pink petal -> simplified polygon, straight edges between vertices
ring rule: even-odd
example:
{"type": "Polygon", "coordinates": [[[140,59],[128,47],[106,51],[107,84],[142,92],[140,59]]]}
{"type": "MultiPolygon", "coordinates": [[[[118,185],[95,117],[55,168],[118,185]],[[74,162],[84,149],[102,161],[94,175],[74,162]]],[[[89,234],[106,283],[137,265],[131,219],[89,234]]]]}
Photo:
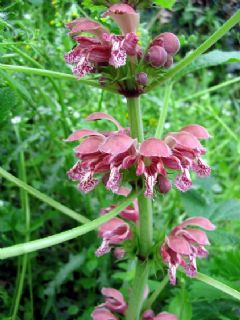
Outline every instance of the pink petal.
{"type": "Polygon", "coordinates": [[[125,152],[132,146],[135,140],[134,140],[130,137],[124,134],[119,133],[106,138],[106,139],[104,143],[100,146],[99,150],[102,152],[110,154],[114,156],[116,156],[125,152]]]}
{"type": "Polygon", "coordinates": [[[199,177],[203,177],[208,176],[211,174],[211,167],[204,161],[200,158],[199,158],[195,161],[193,161],[192,166],[192,170],[196,172],[199,177]]]}
{"type": "Polygon", "coordinates": [[[82,32],[86,32],[91,33],[100,38],[102,38],[101,37],[103,33],[108,33],[108,30],[100,24],[92,20],[85,18],[78,18],[69,23],[66,24],[66,27],[70,29],[69,35],[73,36],[82,32]]]}
{"type": "Polygon", "coordinates": [[[137,54],[137,48],[138,38],[136,34],[132,32],[127,34],[126,35],[123,41],[122,48],[125,50],[128,55],[133,56],[137,54]]]}
{"type": "Polygon", "coordinates": [[[184,127],[179,131],[182,131],[190,133],[198,139],[207,139],[211,137],[206,129],[207,128],[205,128],[201,126],[196,124],[191,124],[193,125],[189,125],[184,127]]]}
{"type": "Polygon", "coordinates": [[[139,23],[140,18],[138,13],[130,6],[126,4],[120,4],[122,3],[118,4],[115,4],[109,7],[109,9],[102,15],[105,16],[110,16],[118,25],[124,34],[131,33],[129,32],[134,32],[136,33],[139,23]]]}
{"type": "Polygon", "coordinates": [[[203,217],[193,217],[188,219],[187,219],[182,223],[178,226],[182,228],[183,228],[189,225],[195,225],[204,229],[209,230],[215,230],[216,226],[211,223],[207,218],[203,217]]]}
{"type": "Polygon", "coordinates": [[[118,318],[113,315],[108,309],[104,308],[96,308],[91,315],[92,319],[95,320],[118,320],[118,318]]]}
{"type": "Polygon", "coordinates": [[[91,62],[83,55],[81,55],[77,64],[73,69],[73,74],[79,79],[90,73],[92,73],[94,70],[95,65],[91,62]]]}
{"type": "Polygon", "coordinates": [[[120,186],[117,192],[114,193],[116,194],[127,197],[130,193],[131,191],[132,190],[126,187],[120,186]]]}
{"type": "Polygon", "coordinates": [[[74,149],[76,153],[81,154],[79,155],[86,154],[92,154],[98,152],[99,150],[100,145],[104,142],[104,138],[100,136],[91,136],[85,140],[78,146],[74,149]]]}
{"type": "Polygon", "coordinates": [[[174,141],[175,139],[176,146],[173,146],[174,147],[179,147],[193,149],[203,149],[202,145],[200,143],[196,137],[190,133],[181,131],[175,133],[173,132],[169,134],[166,138],[166,142],[169,146],[168,139],[169,137],[170,139],[170,147],[172,147],[172,139],[174,141]]]}
{"type": "Polygon", "coordinates": [[[102,134],[93,130],[87,129],[81,129],[79,130],[78,130],[74,132],[66,139],[63,141],[70,142],[75,141],[87,136],[98,136],[105,137],[102,134]]]}
{"type": "Polygon", "coordinates": [[[152,319],[154,320],[177,320],[177,316],[176,315],[165,312],[163,312],[159,314],[152,319]]]}
{"type": "Polygon", "coordinates": [[[182,170],[182,168],[181,161],[175,156],[172,156],[164,158],[162,160],[164,164],[165,165],[169,168],[171,169],[178,170],[182,170]]]}
{"type": "Polygon", "coordinates": [[[91,62],[99,64],[100,63],[106,63],[109,61],[111,54],[111,50],[109,46],[99,45],[93,45],[88,51],[88,58],[91,62]]]}
{"type": "Polygon", "coordinates": [[[192,251],[188,241],[182,237],[181,237],[170,235],[170,236],[166,238],[167,245],[175,252],[181,254],[186,255],[190,255],[192,251]]]}
{"type": "Polygon", "coordinates": [[[74,40],[78,42],[79,43],[81,48],[84,49],[88,49],[92,47],[94,45],[100,45],[101,43],[98,39],[91,37],[80,36],[76,36],[75,38],[74,36],[74,40]]]}
{"type": "Polygon", "coordinates": [[[146,310],[143,315],[143,320],[153,320],[154,315],[155,315],[153,311],[151,310],[146,310]]]}
{"type": "Polygon", "coordinates": [[[167,61],[167,53],[163,47],[157,46],[153,46],[148,49],[146,59],[152,67],[157,67],[155,68],[161,67],[165,65],[167,61]]]}
{"type": "Polygon", "coordinates": [[[106,298],[106,301],[105,306],[112,311],[114,311],[122,314],[126,311],[127,307],[127,305],[121,292],[115,289],[111,288],[104,288],[101,290],[102,296],[103,294],[106,298]]]}
{"type": "Polygon", "coordinates": [[[192,240],[199,244],[200,245],[208,245],[210,244],[207,236],[205,232],[200,230],[194,229],[186,229],[188,230],[183,230],[176,234],[181,235],[182,235],[187,239],[192,240]]]}
{"type": "Polygon", "coordinates": [[[159,139],[155,138],[149,138],[142,143],[140,147],[140,154],[146,157],[168,157],[171,155],[171,151],[165,142],[159,139]]]}
{"type": "Polygon", "coordinates": [[[95,112],[91,114],[85,119],[88,121],[102,120],[102,119],[111,121],[112,122],[116,125],[119,130],[122,130],[123,128],[116,119],[115,119],[111,116],[102,112],[95,112]]]}
{"type": "Polygon", "coordinates": [[[177,188],[178,189],[183,192],[185,192],[191,188],[192,184],[191,178],[188,170],[185,169],[184,172],[176,176],[175,180],[175,184],[177,188]]]}

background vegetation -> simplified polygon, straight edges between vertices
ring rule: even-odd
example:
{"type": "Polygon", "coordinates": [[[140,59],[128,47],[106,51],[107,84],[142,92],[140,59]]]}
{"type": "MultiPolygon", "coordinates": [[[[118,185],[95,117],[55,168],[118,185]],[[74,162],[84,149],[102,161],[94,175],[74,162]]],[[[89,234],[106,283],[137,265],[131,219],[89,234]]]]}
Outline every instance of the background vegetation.
{"type": "MultiPolygon", "coordinates": [[[[239,71],[239,34],[235,28],[214,46],[215,51],[200,64],[197,71],[190,73],[174,84],[170,107],[164,132],[177,130],[186,124],[198,123],[208,128],[213,138],[207,142],[207,159],[213,169],[211,177],[194,180],[194,189],[182,195],[174,190],[165,196],[155,195],[155,231],[158,238],[184,217],[199,215],[208,217],[218,226],[217,230],[209,235],[212,243],[209,258],[199,262],[199,270],[239,290],[240,250],[240,144],[239,136],[240,88],[238,83],[193,97],[198,92],[234,78],[239,71]],[[232,52],[226,55],[222,51],[232,52]]],[[[0,70],[0,156],[1,166],[24,180],[23,167],[27,173],[26,179],[29,184],[90,219],[96,218],[101,208],[116,202],[117,198],[100,187],[88,195],[82,195],[66,177],[66,172],[74,162],[72,146],[62,141],[75,129],[88,126],[83,120],[90,112],[101,111],[111,114],[127,127],[127,111],[124,98],[84,86],[73,80],[66,81],[0,70]]],[[[101,302],[100,287],[120,287],[123,281],[122,291],[127,292],[128,284],[134,275],[132,265],[125,262],[118,263],[109,255],[99,258],[95,257],[94,252],[99,244],[96,234],[91,233],[78,239],[30,255],[22,298],[17,319],[64,319],[89,320],[93,307],[101,302]]],[[[89,11],[89,1],[44,0],[8,1],[2,0],[0,16],[0,63],[22,65],[70,73],[62,57],[73,45],[67,33],[63,23],[76,17],[88,15],[93,18],[100,18],[99,8],[92,6],[89,11]]],[[[181,40],[182,49],[175,59],[178,60],[201,43],[237,10],[237,1],[196,1],[178,0],[171,12],[152,7],[144,10],[140,32],[143,43],[148,40],[147,29],[152,37],[163,31],[174,31],[181,40]]],[[[180,274],[177,287],[172,288],[168,284],[155,304],[155,310],[166,310],[179,314],[179,320],[237,320],[240,316],[240,305],[232,298],[196,280],[190,280],[180,274]]],[[[23,242],[26,237],[24,196],[16,186],[2,179],[0,183],[0,246],[4,247],[23,242]]],[[[31,239],[36,239],[78,226],[76,222],[31,196],[29,202],[31,217],[31,239]]],[[[1,261],[0,296],[0,319],[10,319],[16,305],[22,258],[1,261]]],[[[163,103],[164,87],[158,87],[155,91],[142,97],[146,136],[150,137],[155,131],[160,111],[163,103]]],[[[154,275],[154,265],[149,289],[154,290],[158,280],[162,279],[164,272],[154,275]]],[[[103,20],[111,29],[110,20],[103,20]]]]}

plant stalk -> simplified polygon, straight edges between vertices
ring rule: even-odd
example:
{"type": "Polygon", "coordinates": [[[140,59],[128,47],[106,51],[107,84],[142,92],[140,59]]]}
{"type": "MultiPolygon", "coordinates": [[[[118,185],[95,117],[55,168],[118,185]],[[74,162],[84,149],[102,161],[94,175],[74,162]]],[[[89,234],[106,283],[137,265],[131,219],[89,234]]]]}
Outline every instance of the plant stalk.
{"type": "MultiPolygon", "coordinates": [[[[151,199],[148,199],[143,196],[143,192],[138,196],[139,214],[139,255],[141,258],[137,260],[135,275],[132,292],[130,297],[129,306],[126,315],[126,320],[138,320],[142,309],[143,299],[144,293],[144,289],[147,283],[148,277],[148,265],[147,258],[152,246],[152,203],[151,199]]],[[[140,103],[140,98],[139,97],[135,98],[127,98],[128,111],[131,134],[132,137],[137,139],[140,144],[143,141],[144,137],[142,117],[140,103]]]]}

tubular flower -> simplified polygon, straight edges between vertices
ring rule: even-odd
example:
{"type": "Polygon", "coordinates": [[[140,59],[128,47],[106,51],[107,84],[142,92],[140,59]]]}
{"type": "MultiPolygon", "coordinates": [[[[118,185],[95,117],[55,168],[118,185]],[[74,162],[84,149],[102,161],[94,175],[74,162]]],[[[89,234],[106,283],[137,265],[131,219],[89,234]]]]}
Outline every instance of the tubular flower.
{"type": "Polygon", "coordinates": [[[95,309],[91,315],[92,319],[95,320],[118,320],[118,318],[114,315],[107,309],[103,307],[104,308],[100,307],[99,307],[95,308],[95,309]]]}
{"type": "Polygon", "coordinates": [[[128,306],[127,305],[123,296],[120,291],[117,290],[113,288],[103,288],[101,291],[102,294],[105,298],[105,303],[102,304],[111,311],[116,312],[122,314],[124,314],[128,306]]]}
{"type": "Polygon", "coordinates": [[[207,256],[209,252],[205,249],[205,245],[210,245],[207,236],[205,232],[198,229],[188,228],[185,227],[191,226],[195,226],[200,227],[206,230],[214,230],[215,226],[206,218],[202,217],[193,217],[186,220],[182,223],[175,227],[166,238],[161,248],[161,255],[164,262],[168,264],[168,272],[171,285],[176,285],[176,270],[179,265],[183,267],[187,276],[191,277],[195,277],[197,273],[197,269],[196,260],[197,257],[202,258],[207,256]]]}
{"type": "Polygon", "coordinates": [[[101,225],[98,231],[98,235],[102,238],[102,242],[100,247],[96,250],[96,256],[101,256],[111,251],[111,245],[114,245],[119,244],[126,240],[131,238],[132,235],[131,230],[129,226],[126,222],[119,218],[114,218],[101,225]]]}
{"type": "Polygon", "coordinates": [[[123,35],[118,35],[110,34],[108,30],[100,24],[89,19],[84,18],[79,18],[65,25],[70,30],[69,34],[78,44],[69,52],[65,54],[65,59],[66,63],[73,65],[73,72],[79,79],[87,74],[95,72],[99,67],[104,66],[111,65],[116,68],[118,68],[126,64],[127,55],[137,55],[137,45],[138,39],[135,33],[132,31],[123,35]],[[93,37],[79,36],[84,32],[92,33],[93,37]]]}
{"type": "Polygon", "coordinates": [[[139,23],[140,17],[139,15],[130,5],[126,4],[115,4],[111,6],[110,6],[108,10],[102,15],[105,16],[109,16],[116,22],[123,33],[124,34],[130,33],[132,32],[136,33],[139,23]]]}
{"type": "Polygon", "coordinates": [[[87,121],[92,121],[102,119],[108,120],[114,123],[117,127],[118,131],[108,132],[100,132],[87,129],[78,130],[71,134],[66,140],[69,142],[84,139],[75,149],[76,157],[79,159],[72,169],[68,171],[69,178],[79,182],[78,188],[84,192],[88,192],[94,189],[100,181],[100,177],[96,177],[97,174],[101,176],[106,188],[114,193],[120,194],[125,196],[130,192],[125,188],[121,187],[122,174],[121,170],[123,166],[124,160],[132,154],[135,154],[135,145],[136,141],[127,134],[128,130],[123,128],[114,118],[106,114],[100,112],[96,112],[87,117],[87,121]]]}
{"type": "Polygon", "coordinates": [[[157,315],[156,316],[152,310],[146,310],[143,315],[143,320],[177,320],[177,316],[173,314],[165,312],[160,313],[157,315]]]}
{"type": "Polygon", "coordinates": [[[176,177],[175,184],[178,189],[183,192],[187,191],[192,185],[192,183],[189,171],[192,170],[196,172],[199,177],[209,176],[211,172],[211,168],[207,164],[206,162],[201,159],[201,155],[203,155],[206,153],[206,149],[200,144],[199,139],[207,139],[210,137],[208,131],[203,127],[199,125],[190,125],[183,128],[178,132],[174,132],[170,133],[166,136],[164,140],[167,145],[171,148],[172,152],[172,157],[166,159],[165,164],[168,167],[172,169],[178,169],[183,172],[176,177]]]}

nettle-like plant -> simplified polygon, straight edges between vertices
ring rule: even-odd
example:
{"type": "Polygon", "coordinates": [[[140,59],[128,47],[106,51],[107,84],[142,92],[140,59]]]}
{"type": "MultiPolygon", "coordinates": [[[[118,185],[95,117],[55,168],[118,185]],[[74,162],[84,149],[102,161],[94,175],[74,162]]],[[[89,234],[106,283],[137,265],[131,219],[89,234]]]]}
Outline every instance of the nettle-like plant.
{"type": "MultiPolygon", "coordinates": [[[[76,164],[68,171],[68,177],[78,183],[78,189],[85,193],[90,192],[103,182],[107,191],[126,197],[119,205],[112,204],[107,208],[103,208],[98,219],[91,221],[47,197],[11,175],[1,168],[0,174],[35,196],[84,224],[71,230],[42,239],[28,242],[0,249],[0,258],[4,259],[35,251],[52,246],[77,237],[98,228],[98,235],[102,242],[95,253],[99,257],[112,251],[117,260],[130,259],[135,262],[135,275],[129,293],[129,297],[125,297],[115,288],[102,288],[103,302],[92,311],[92,319],[97,320],[135,319],[156,320],[174,320],[178,317],[163,310],[157,315],[150,308],[159,295],[154,294],[148,298],[148,278],[153,275],[152,261],[161,261],[161,268],[166,265],[169,279],[172,285],[176,285],[176,272],[178,268],[190,277],[195,277],[239,299],[239,292],[203,274],[198,273],[196,259],[205,257],[209,254],[204,246],[209,245],[208,237],[202,229],[211,231],[216,228],[206,217],[193,217],[183,221],[172,229],[160,243],[153,239],[153,223],[154,219],[152,201],[156,193],[167,194],[174,187],[184,193],[193,186],[190,173],[194,172],[200,177],[209,176],[212,170],[202,158],[206,152],[200,141],[211,137],[206,128],[197,124],[187,124],[176,132],[169,132],[163,137],[163,128],[173,84],[179,73],[209,48],[240,20],[239,11],[232,17],[197,49],[189,54],[173,67],[173,58],[180,48],[180,43],[176,35],[170,32],[165,32],[152,39],[145,49],[143,48],[137,32],[140,20],[139,8],[144,7],[146,2],[133,0],[120,3],[109,1],[95,1],[95,3],[108,6],[102,16],[112,18],[119,28],[119,34],[112,33],[101,23],[85,18],[79,18],[66,24],[70,35],[76,43],[75,47],[65,55],[66,62],[73,66],[73,75],[82,83],[125,96],[128,110],[129,127],[125,128],[111,115],[100,112],[91,113],[86,121],[110,121],[116,128],[112,131],[99,131],[82,128],[72,133],[65,141],[69,142],[80,141],[74,150],[77,160],[76,164]],[[149,92],[166,81],[166,86],[163,109],[160,116],[155,137],[144,138],[144,134],[140,99],[141,95],[149,92]],[[89,79],[81,79],[87,75],[89,79]]],[[[13,66],[1,65],[2,69],[19,71],[56,77],[71,78],[72,76],[45,70],[13,66]]],[[[159,285],[158,294],[164,286],[165,278],[159,285]]],[[[165,1],[159,1],[163,6],[165,1]]]]}

